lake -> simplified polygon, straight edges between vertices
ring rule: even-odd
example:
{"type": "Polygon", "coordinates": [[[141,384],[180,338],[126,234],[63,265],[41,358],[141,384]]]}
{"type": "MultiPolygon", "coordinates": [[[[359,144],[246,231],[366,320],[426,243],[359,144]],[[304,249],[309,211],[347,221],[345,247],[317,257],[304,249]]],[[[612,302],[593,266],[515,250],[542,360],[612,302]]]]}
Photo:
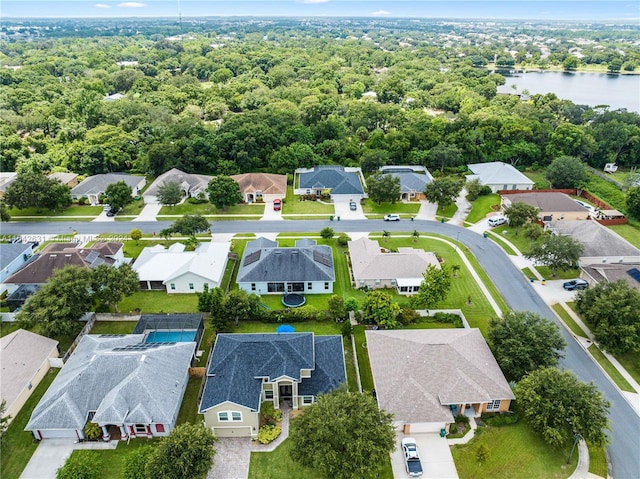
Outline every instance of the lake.
{"type": "Polygon", "coordinates": [[[538,94],[555,93],[558,98],[571,100],[574,104],[585,104],[593,107],[597,105],[609,105],[610,110],[625,108],[630,111],[640,113],[640,75],[613,75],[602,73],[540,71],[516,72],[509,74],[500,73],[506,77],[506,84],[497,88],[499,93],[516,93],[512,86],[516,84],[518,94],[527,89],[530,94],[538,94]]]}

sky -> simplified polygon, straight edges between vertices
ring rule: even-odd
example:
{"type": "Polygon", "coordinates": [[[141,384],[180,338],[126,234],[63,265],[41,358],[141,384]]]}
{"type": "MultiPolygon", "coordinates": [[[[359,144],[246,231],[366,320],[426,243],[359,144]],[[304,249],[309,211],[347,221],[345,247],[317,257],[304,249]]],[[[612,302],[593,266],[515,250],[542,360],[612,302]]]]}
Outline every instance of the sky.
{"type": "Polygon", "coordinates": [[[636,0],[536,0],[465,0],[381,0],[377,1],[359,0],[140,0],[136,1],[80,0],[0,0],[0,18],[53,18],[76,17],[106,18],[113,17],[174,17],[181,11],[182,17],[222,16],[337,17],[387,17],[458,18],[540,20],[569,20],[599,22],[612,21],[640,24],[640,2],[636,0]]]}

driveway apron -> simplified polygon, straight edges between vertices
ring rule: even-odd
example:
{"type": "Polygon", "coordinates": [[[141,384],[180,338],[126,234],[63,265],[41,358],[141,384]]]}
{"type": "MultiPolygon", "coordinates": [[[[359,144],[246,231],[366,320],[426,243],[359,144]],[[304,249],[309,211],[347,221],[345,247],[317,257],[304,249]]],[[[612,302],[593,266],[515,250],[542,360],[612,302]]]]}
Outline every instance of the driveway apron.
{"type": "Polygon", "coordinates": [[[249,472],[249,467],[251,451],[251,439],[247,437],[241,438],[229,438],[219,437],[215,445],[216,453],[214,457],[214,465],[208,473],[207,479],[247,479],[249,472]]]}

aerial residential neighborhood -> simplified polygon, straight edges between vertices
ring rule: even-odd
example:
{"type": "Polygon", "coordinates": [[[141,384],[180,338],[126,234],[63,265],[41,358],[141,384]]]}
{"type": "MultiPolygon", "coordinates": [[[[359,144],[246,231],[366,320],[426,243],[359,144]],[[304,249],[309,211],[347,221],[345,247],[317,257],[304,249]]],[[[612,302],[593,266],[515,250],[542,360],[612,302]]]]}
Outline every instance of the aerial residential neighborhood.
{"type": "MultiPolygon", "coordinates": [[[[637,144],[640,107],[632,99],[640,59],[637,29],[628,24],[412,19],[383,10],[354,17],[217,18],[166,13],[167,2],[90,4],[81,0],[74,14],[96,18],[15,19],[0,27],[0,82],[3,87],[0,161],[0,477],[12,479],[95,479],[179,477],[187,479],[383,478],[491,479],[496,477],[578,479],[640,478],[640,181],[637,144]],[[611,103],[568,96],[589,81],[606,83],[611,103]],[[521,84],[535,75],[559,81],[556,93],[543,93],[521,84]]],[[[335,2],[293,2],[296,12],[336,8],[335,2]]]]}

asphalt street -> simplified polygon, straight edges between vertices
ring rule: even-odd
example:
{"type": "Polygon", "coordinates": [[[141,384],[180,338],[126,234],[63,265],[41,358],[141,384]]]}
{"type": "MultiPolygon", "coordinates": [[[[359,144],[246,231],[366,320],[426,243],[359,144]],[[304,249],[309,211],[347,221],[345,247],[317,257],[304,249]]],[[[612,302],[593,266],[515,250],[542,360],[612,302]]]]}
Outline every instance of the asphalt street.
{"type": "MultiPolygon", "coordinates": [[[[553,312],[535,292],[531,285],[500,248],[491,241],[471,231],[450,224],[419,220],[414,221],[384,222],[380,220],[323,221],[309,220],[305,221],[216,221],[212,223],[212,231],[216,233],[308,232],[317,234],[324,226],[331,226],[336,232],[397,231],[409,232],[415,229],[421,232],[442,234],[458,240],[470,248],[509,306],[515,310],[533,311],[559,324],[553,312]]],[[[608,449],[610,459],[611,475],[616,479],[640,479],[640,418],[590,357],[561,325],[561,330],[568,344],[561,366],[574,371],[581,380],[594,382],[610,402],[611,443],[608,449]]],[[[50,234],[66,235],[75,231],[80,234],[112,233],[116,235],[127,235],[132,228],[138,228],[145,233],[157,232],[169,226],[171,222],[116,222],[110,223],[66,222],[3,223],[0,227],[0,235],[27,235],[27,239],[39,239],[39,235],[50,234]]]]}

